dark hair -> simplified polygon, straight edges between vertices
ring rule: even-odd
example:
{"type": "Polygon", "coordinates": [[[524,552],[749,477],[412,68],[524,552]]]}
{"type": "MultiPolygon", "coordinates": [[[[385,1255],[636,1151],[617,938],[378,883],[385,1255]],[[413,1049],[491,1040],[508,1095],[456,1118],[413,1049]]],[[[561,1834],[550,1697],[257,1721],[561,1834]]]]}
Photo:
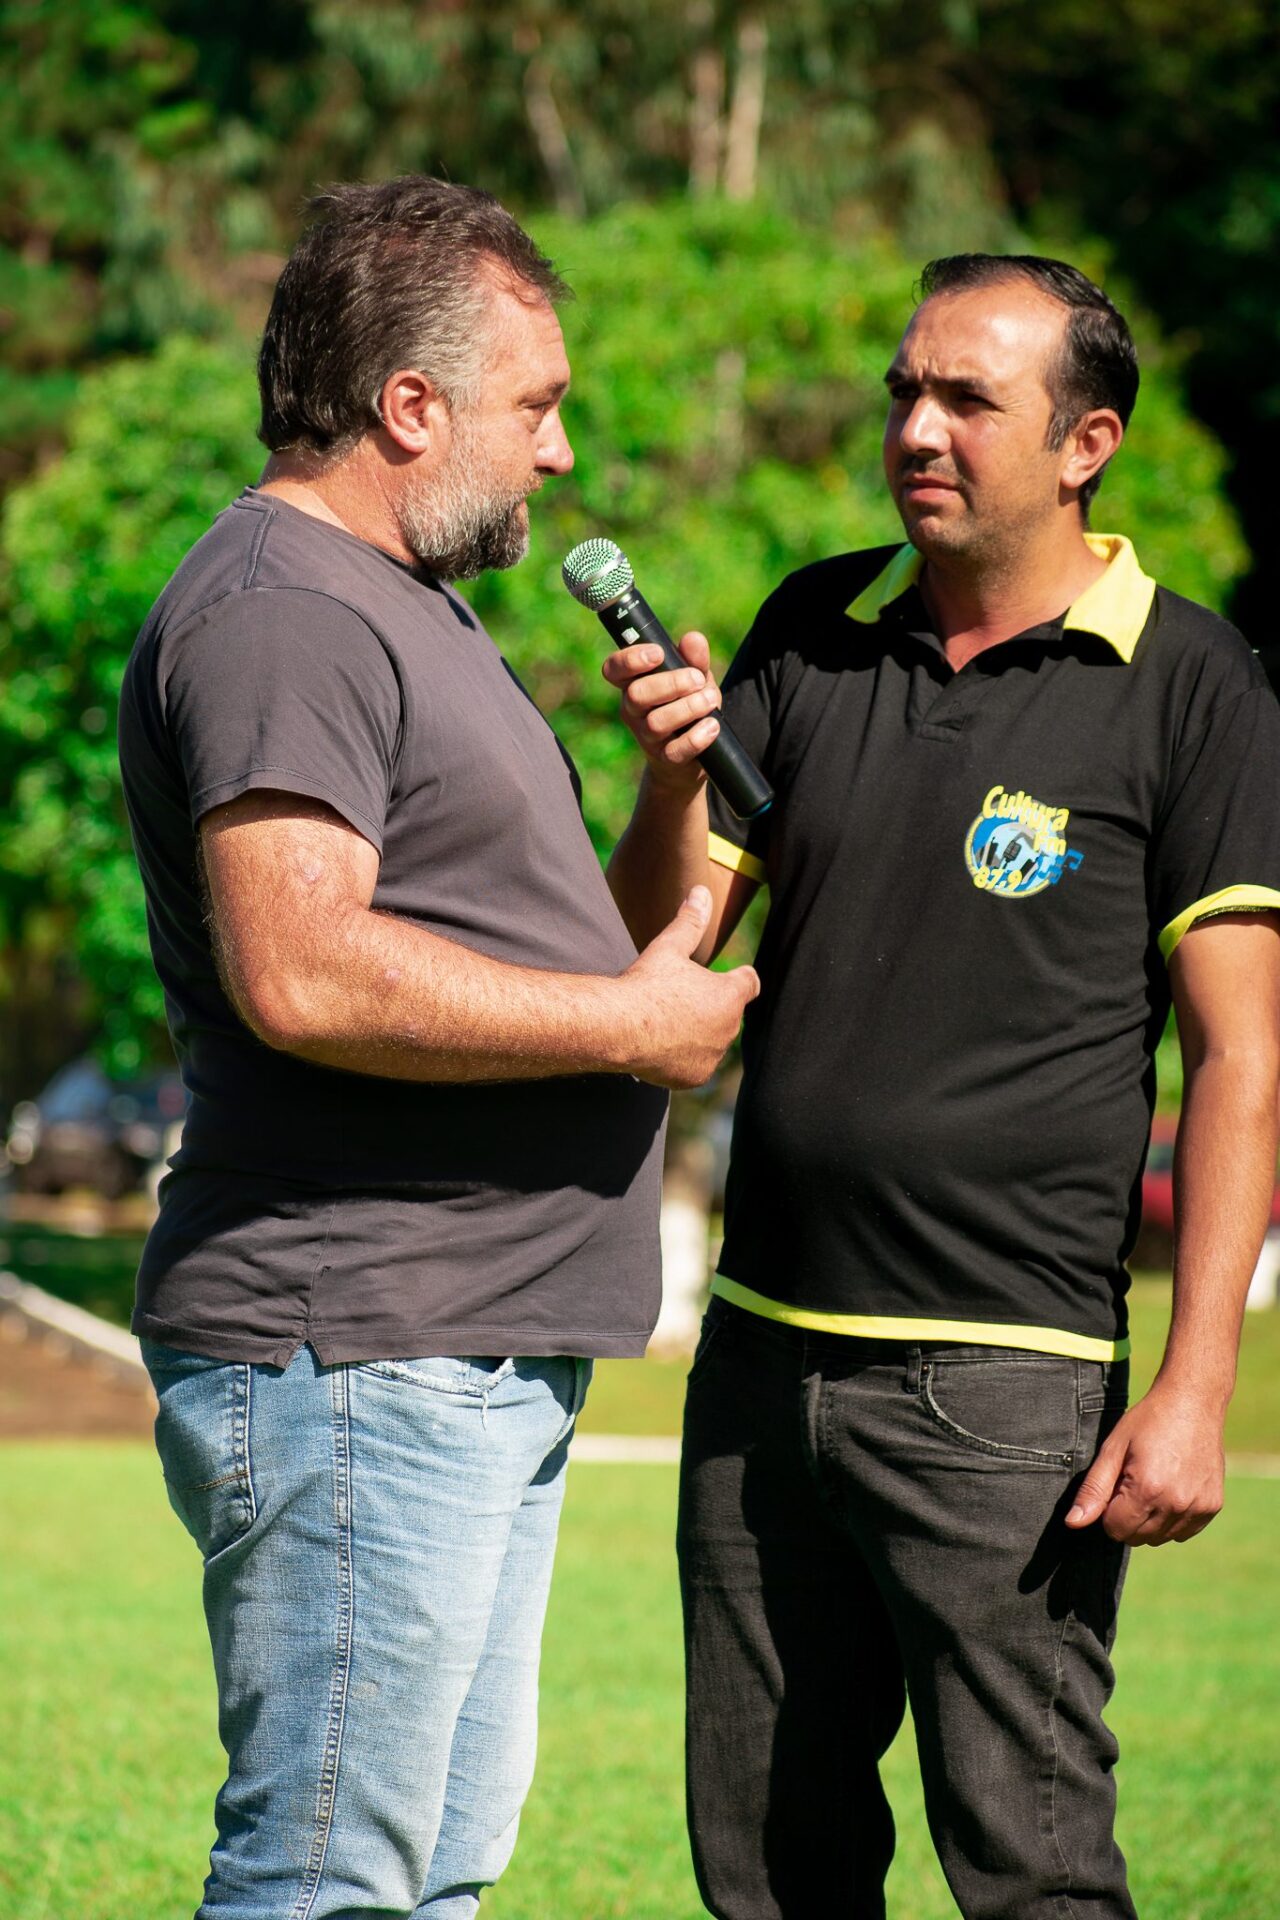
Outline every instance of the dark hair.
{"type": "MultiPolygon", "coordinates": [[[[1069,309],[1061,347],[1054,363],[1046,371],[1046,384],[1053,407],[1048,436],[1049,448],[1057,450],[1083,415],[1095,408],[1111,408],[1127,426],[1139,388],[1139,368],[1128,323],[1105,293],[1074,266],[1051,258],[1022,255],[961,254],[932,260],[924,269],[919,283],[921,300],[1017,279],[1026,280],[1069,309]]],[[[1079,504],[1085,516],[1101,481],[1105,466],[1079,489],[1079,504]]]]}
{"type": "Polygon", "coordinates": [[[495,265],[521,290],[554,302],[568,292],[550,263],[496,199],[483,191],[422,176],[408,176],[379,185],[333,185],[309,202],[313,217],[280,276],[264,332],[258,365],[262,412],[258,436],[274,453],[294,448],[338,456],[379,421],[379,398],[385,380],[400,367],[412,367],[428,375],[451,407],[470,404],[476,396],[488,348],[491,287],[483,269],[495,265]]]}

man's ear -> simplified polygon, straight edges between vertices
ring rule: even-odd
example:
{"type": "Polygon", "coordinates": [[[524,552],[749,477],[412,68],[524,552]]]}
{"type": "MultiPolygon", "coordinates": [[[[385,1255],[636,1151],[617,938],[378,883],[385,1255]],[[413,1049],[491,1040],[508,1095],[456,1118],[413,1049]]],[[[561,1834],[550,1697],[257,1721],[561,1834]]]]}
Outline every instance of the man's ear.
{"type": "Polygon", "coordinates": [[[427,376],[418,370],[405,368],[393,373],[384,384],[378,399],[383,428],[398,448],[411,455],[418,456],[444,446],[450,431],[450,411],[444,398],[427,376]]]}
{"type": "Polygon", "coordinates": [[[1122,441],[1124,430],[1118,414],[1110,408],[1099,408],[1086,413],[1069,432],[1063,448],[1060,485],[1075,492],[1102,469],[1118,449],[1122,441]]]}

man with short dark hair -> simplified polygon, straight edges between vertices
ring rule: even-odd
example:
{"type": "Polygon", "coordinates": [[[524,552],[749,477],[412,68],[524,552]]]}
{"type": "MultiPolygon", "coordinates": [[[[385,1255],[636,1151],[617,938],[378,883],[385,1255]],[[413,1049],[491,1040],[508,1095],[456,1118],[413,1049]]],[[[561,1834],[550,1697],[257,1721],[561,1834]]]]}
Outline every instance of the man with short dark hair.
{"type": "Polygon", "coordinates": [[[573,463],[558,411],[569,381],[551,266],[495,200],[465,187],[413,178],[329,191],[280,280],[260,355],[267,470],[200,539],[163,592],[138,639],[121,698],[121,758],[154,949],[191,1108],[141,1266],[135,1323],[159,1398],[157,1439],[171,1501],[200,1547],[228,1770],[200,1920],[346,1920],[358,1914],[464,1920],[508,1860],[533,1765],[538,1654],[568,1443],[596,1355],[641,1354],[658,1305],[657,1213],[665,1092],[703,1081],[734,1035],[754,974],[713,978],[690,960],[710,905],[697,890],[639,957],[610,898],[581,820],[574,769],[451,581],[519,561],[529,538],[526,497],[573,463]]]}
{"type": "Polygon", "coordinates": [[[934,263],[887,376],[886,474],[910,544],[843,556],[797,572],[765,603],[724,684],[725,715],[777,790],[770,813],[744,824],[706,794],[694,756],[716,736],[706,639],[686,635],[684,671],[664,672],[644,645],[606,663],[649,765],[610,883],[638,940],[700,879],[716,899],[701,956],[717,952],[758,884],[770,887],[757,1001],[747,1018],[720,1270],[688,1389],[679,1535],[689,1655],[689,1818],[703,1898],[721,1920],[881,1915],[894,1829],[877,1770],[911,1697],[931,1834],[966,1920],[1133,1915],[1113,1828],[1113,1741],[1102,1720],[1126,1547],[1193,1536],[1221,1505],[1223,1433],[1243,1306],[1274,1187],[1280,1020],[1280,711],[1250,650],[1226,623],[1153,583],[1125,538],[1088,533],[1085,508],[1123,433],[1138,385],[1129,329],[1106,296],[1069,265],[1029,257],[964,256],[934,263]],[[1146,1396],[1126,1412],[1126,1272],[1153,1093],[1153,1053],[1173,999],[1185,1068],[1172,1324],[1161,1370],[1146,1396]]]}

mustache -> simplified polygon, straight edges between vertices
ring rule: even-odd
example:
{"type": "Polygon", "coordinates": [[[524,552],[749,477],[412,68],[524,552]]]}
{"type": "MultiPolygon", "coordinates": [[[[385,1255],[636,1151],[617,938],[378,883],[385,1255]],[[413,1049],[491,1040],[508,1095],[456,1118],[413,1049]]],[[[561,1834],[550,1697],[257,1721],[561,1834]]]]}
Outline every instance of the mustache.
{"type": "Polygon", "coordinates": [[[959,487],[961,483],[957,472],[934,461],[921,461],[917,459],[907,459],[900,462],[897,469],[899,479],[905,481],[916,479],[959,487]]]}

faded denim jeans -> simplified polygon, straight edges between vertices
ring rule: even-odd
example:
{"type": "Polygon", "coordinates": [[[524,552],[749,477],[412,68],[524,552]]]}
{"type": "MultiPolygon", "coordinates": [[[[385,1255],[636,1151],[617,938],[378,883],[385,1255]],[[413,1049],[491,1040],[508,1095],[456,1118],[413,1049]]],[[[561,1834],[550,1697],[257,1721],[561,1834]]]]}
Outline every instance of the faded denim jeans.
{"type": "Polygon", "coordinates": [[[216,1803],[217,1836],[198,1920],[468,1919],[509,1860],[535,1759],[538,1660],[570,1437],[592,1370],[586,1359],[429,1358],[322,1367],[304,1347],[286,1369],[219,1362],[143,1343],[159,1402],[157,1441],[171,1502],[205,1557],[204,1599],[218,1685],[220,1730],[229,1769],[216,1803]]]}
{"type": "Polygon", "coordinates": [[[1097,1527],[1073,1534],[1062,1524],[1076,1485],[1124,1405],[1128,1366],[989,1347],[905,1343],[805,1333],[713,1299],[688,1387],[679,1533],[688,1661],[689,1819],[698,1879],[709,1912],[725,1920],[882,1920],[895,1831],[878,1768],[911,1700],[930,1832],[959,1909],[968,1920],[1132,1920],[1123,1859],[1113,1837],[1115,1743],[1102,1720],[1125,1553],[1097,1527]]]}

